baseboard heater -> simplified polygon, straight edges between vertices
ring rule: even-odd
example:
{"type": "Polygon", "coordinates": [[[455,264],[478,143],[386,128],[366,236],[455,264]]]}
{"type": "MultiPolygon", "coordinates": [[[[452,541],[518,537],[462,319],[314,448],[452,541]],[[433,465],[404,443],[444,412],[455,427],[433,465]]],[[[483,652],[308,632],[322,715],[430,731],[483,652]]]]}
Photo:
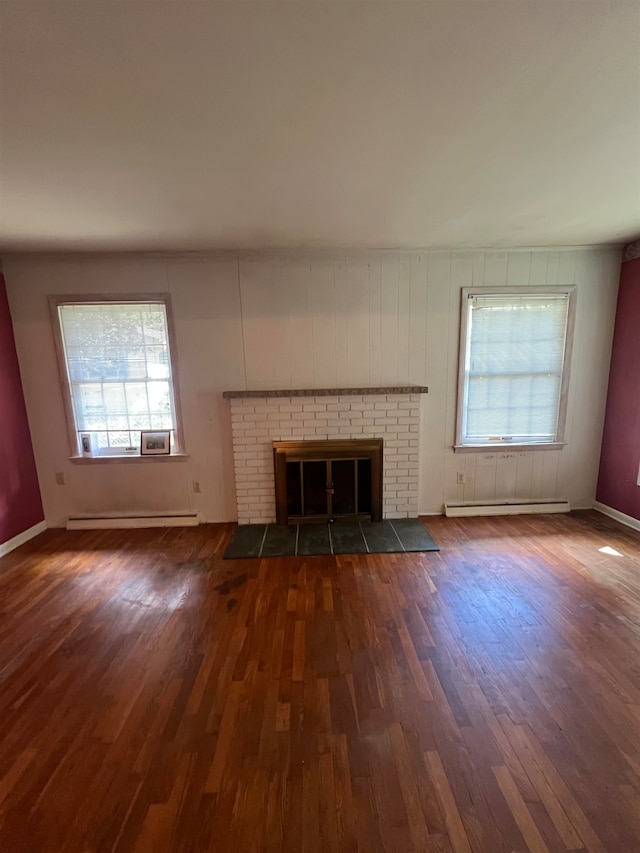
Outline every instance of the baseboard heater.
{"type": "Polygon", "coordinates": [[[546,500],[522,501],[509,500],[507,501],[475,502],[445,503],[445,515],[451,517],[488,516],[547,513],[561,513],[570,512],[570,505],[568,500],[546,500]]]}
{"type": "Polygon", "coordinates": [[[171,527],[182,526],[198,526],[199,518],[196,512],[171,513],[148,515],[149,514],[123,515],[114,514],[108,515],[84,515],[68,517],[67,530],[110,529],[129,528],[171,527]]]}

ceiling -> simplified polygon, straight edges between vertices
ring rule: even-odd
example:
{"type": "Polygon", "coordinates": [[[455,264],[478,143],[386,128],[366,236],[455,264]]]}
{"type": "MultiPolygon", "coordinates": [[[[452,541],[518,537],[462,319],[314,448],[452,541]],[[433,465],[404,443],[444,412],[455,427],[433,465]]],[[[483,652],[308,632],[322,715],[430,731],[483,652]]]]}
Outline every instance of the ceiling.
{"type": "Polygon", "coordinates": [[[279,247],[440,247],[569,245],[625,242],[640,234],[640,3],[601,0],[397,2],[210,2],[206,0],[94,0],[90,2],[1,0],[0,5],[0,251],[168,251],[279,247]]]}

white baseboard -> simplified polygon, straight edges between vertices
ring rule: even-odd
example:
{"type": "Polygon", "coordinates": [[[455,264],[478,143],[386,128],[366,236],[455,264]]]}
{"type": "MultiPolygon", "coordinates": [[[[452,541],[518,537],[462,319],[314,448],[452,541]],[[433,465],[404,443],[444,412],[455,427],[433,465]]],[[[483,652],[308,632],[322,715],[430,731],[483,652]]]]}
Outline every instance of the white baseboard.
{"type": "Polygon", "coordinates": [[[114,529],[149,528],[154,527],[198,526],[199,522],[198,512],[185,512],[183,513],[172,513],[148,515],[143,514],[131,515],[102,515],[90,516],[86,515],[69,517],[66,526],[67,530],[114,529]]]}
{"type": "Polygon", "coordinates": [[[2,557],[24,544],[47,529],[47,525],[46,521],[42,521],[21,533],[4,543],[0,543],[0,557],[2,557]]]}
{"type": "Polygon", "coordinates": [[[619,511],[597,501],[595,501],[592,508],[611,518],[637,531],[640,531],[640,520],[619,511]]]}
{"type": "Polygon", "coordinates": [[[452,517],[492,516],[526,514],[553,513],[565,513],[570,512],[570,505],[568,500],[540,500],[538,501],[499,501],[452,503],[445,503],[445,516],[452,517]]]}

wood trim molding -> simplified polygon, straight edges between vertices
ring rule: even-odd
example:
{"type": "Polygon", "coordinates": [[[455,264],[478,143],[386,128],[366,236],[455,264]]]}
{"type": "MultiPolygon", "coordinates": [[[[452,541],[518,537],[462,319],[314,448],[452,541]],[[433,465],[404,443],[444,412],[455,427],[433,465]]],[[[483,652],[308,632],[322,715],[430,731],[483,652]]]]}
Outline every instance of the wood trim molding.
{"type": "Polygon", "coordinates": [[[594,501],[593,508],[597,511],[617,521],[622,524],[635,530],[640,531],[640,520],[626,514],[598,501],[594,501]]]}
{"type": "Polygon", "coordinates": [[[266,398],[311,397],[325,397],[381,395],[401,395],[424,394],[428,393],[428,386],[384,386],[380,387],[360,387],[324,389],[320,388],[314,389],[287,389],[265,390],[223,391],[223,398],[227,399],[240,398],[266,398]]]}
{"type": "Polygon", "coordinates": [[[7,541],[0,544],[0,558],[4,556],[37,536],[47,529],[47,522],[43,520],[7,541]]]}

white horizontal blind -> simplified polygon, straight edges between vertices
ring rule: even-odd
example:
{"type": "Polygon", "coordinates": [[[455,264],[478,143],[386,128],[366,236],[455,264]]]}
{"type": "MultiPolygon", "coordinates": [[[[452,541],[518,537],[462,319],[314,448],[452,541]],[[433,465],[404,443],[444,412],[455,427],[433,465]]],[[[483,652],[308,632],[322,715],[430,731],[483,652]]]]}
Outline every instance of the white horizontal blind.
{"type": "Polygon", "coordinates": [[[116,453],[130,447],[140,447],[140,430],[161,429],[175,431],[175,418],[166,311],[163,303],[80,303],[59,305],[59,314],[76,430],[96,433],[101,454],[116,453]]]}
{"type": "Polygon", "coordinates": [[[468,301],[468,329],[465,368],[463,443],[470,444],[502,440],[533,442],[554,442],[557,433],[569,303],[569,295],[565,293],[553,294],[493,295],[471,296],[468,301]]]}

